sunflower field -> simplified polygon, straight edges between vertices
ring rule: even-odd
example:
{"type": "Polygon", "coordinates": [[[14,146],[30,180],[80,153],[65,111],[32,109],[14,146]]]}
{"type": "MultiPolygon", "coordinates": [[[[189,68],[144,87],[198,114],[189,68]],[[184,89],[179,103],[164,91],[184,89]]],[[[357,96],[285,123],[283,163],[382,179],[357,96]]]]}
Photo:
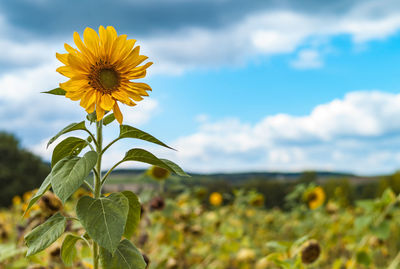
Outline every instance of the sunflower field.
{"type": "MultiPolygon", "coordinates": [[[[400,238],[399,220],[400,210],[397,204],[399,198],[388,188],[379,199],[357,200],[354,206],[345,206],[339,201],[332,199],[327,202],[323,188],[312,184],[300,184],[286,198],[288,209],[265,209],[264,204],[264,196],[254,191],[236,190],[232,193],[207,192],[203,189],[188,189],[170,198],[164,198],[159,189],[143,191],[139,194],[141,205],[141,214],[139,224],[131,239],[141,252],[148,268],[222,268],[230,269],[299,268],[399,268],[400,264],[399,244],[400,238]]],[[[24,234],[44,222],[56,212],[72,212],[79,198],[85,195],[90,195],[86,190],[80,189],[64,204],[50,191],[45,193],[23,218],[21,216],[35,191],[25,193],[22,197],[15,196],[11,208],[0,211],[0,268],[93,268],[91,254],[82,226],[74,220],[74,216],[69,216],[66,227],[67,233],[45,250],[29,257],[25,256],[27,249],[23,241],[24,234]],[[73,248],[73,254],[63,255],[67,248],[73,248]],[[70,236],[72,244],[61,244],[70,236]]],[[[158,170],[158,180],[166,176],[158,170]]]]}

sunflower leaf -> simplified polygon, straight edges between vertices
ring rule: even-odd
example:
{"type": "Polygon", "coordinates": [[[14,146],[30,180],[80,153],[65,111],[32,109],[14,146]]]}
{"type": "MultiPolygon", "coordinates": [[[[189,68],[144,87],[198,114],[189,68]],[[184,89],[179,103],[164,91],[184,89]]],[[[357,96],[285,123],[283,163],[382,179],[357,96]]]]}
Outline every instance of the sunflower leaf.
{"type": "Polygon", "coordinates": [[[67,126],[58,133],[53,137],[50,139],[47,145],[47,149],[51,143],[52,144],[59,136],[60,136],[66,133],[77,130],[86,130],[85,122],[84,121],[77,123],[73,123],[67,126]]]}
{"type": "Polygon", "coordinates": [[[66,91],[60,88],[56,88],[54,89],[49,91],[43,92],[42,93],[50,94],[55,95],[65,95],[66,93],[66,91]]]}
{"type": "Polygon", "coordinates": [[[64,231],[66,227],[66,218],[59,213],[57,213],[51,217],[45,222],[34,229],[28,234],[24,238],[27,245],[28,249],[26,256],[30,256],[39,252],[45,249],[58,239],[64,231]]]}
{"type": "Polygon", "coordinates": [[[98,198],[97,199],[87,196],[80,198],[76,207],[76,212],[79,219],[90,237],[102,247],[106,249],[113,254],[116,250],[123,235],[127,218],[129,207],[128,199],[122,193],[112,193],[110,196],[98,198]]]}
{"type": "Polygon", "coordinates": [[[64,264],[68,266],[72,266],[73,262],[75,259],[77,255],[77,251],[75,245],[77,241],[81,239],[80,237],[72,234],[68,234],[64,239],[64,240],[61,247],[61,257],[64,264]]]}
{"type": "Polygon", "coordinates": [[[170,161],[162,159],[157,158],[156,156],[149,152],[145,150],[139,148],[135,148],[128,151],[122,161],[124,162],[127,161],[136,161],[146,163],[153,165],[155,165],[168,170],[180,176],[189,177],[189,175],[184,172],[179,166],[170,161]]]}
{"type": "Polygon", "coordinates": [[[93,151],[89,151],[82,157],[68,156],[60,160],[53,168],[51,172],[51,184],[55,194],[65,203],[68,198],[84,183],[84,179],[88,176],[90,172],[96,164],[98,155],[93,151]]]}
{"type": "Polygon", "coordinates": [[[130,191],[122,191],[124,192],[120,192],[128,199],[129,204],[129,208],[127,217],[127,221],[125,226],[124,235],[128,239],[132,237],[135,231],[138,226],[140,221],[141,207],[138,197],[132,192],[130,191]]]}
{"type": "Polygon", "coordinates": [[[174,172],[175,173],[178,175],[187,177],[191,177],[191,176],[187,174],[187,173],[183,171],[183,169],[173,162],[167,159],[159,159],[171,168],[174,172]]]}
{"type": "Polygon", "coordinates": [[[145,132],[131,126],[127,125],[120,125],[120,131],[119,138],[134,138],[146,141],[157,144],[170,149],[174,150],[176,150],[162,142],[151,135],[145,132]]]}
{"type": "Polygon", "coordinates": [[[80,138],[74,137],[69,137],[59,143],[54,149],[52,156],[51,165],[53,167],[59,161],[65,157],[70,156],[76,156],[87,146],[87,142],[84,140],[80,138]]]}
{"type": "Polygon", "coordinates": [[[100,254],[101,262],[104,268],[123,269],[145,269],[147,265],[141,253],[133,244],[133,243],[126,239],[123,239],[119,244],[114,255],[103,248],[100,248],[100,254]]]}
{"type": "Polygon", "coordinates": [[[105,126],[113,122],[115,119],[114,113],[112,113],[103,118],[103,125],[105,126]]]}
{"type": "Polygon", "coordinates": [[[30,200],[28,205],[23,215],[25,215],[34,204],[43,196],[46,191],[50,189],[51,185],[51,172],[45,179],[42,183],[38,190],[35,194],[30,200]]]}

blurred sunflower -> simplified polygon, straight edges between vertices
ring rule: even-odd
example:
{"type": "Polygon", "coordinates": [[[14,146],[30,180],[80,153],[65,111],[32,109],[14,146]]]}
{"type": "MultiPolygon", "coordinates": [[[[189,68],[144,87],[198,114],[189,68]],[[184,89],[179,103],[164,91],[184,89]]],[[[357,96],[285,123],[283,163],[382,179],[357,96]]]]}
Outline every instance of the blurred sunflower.
{"type": "Polygon", "coordinates": [[[317,240],[312,239],[304,243],[302,247],[301,254],[301,259],[303,264],[310,264],[316,261],[320,255],[321,251],[321,248],[317,240]]]}
{"type": "Polygon", "coordinates": [[[60,87],[66,91],[66,97],[74,101],[80,100],[80,105],[89,113],[96,111],[98,121],[102,119],[106,111],[113,110],[116,119],[122,125],[123,117],[117,101],[132,106],[136,105],[134,101],[141,101],[143,96],[148,96],[147,91],[151,90],[150,86],[144,83],[132,82],[131,80],[145,77],[147,68],[152,65],[152,61],[140,66],[139,65],[149,57],[139,54],[139,46],[134,47],[136,40],[132,39],[127,39],[127,35],[122,35],[118,36],[116,30],[111,26],[105,27],[99,26],[99,35],[92,28],[86,28],[83,35],[84,43],[77,32],[74,33],[74,41],[78,49],[73,48],[69,45],[65,43],[65,48],[68,53],[62,54],[57,53],[56,56],[64,65],[56,69],[59,73],[69,78],[68,82],[60,83],[60,87]]]}
{"type": "Polygon", "coordinates": [[[165,179],[169,177],[171,173],[166,169],[157,166],[153,166],[147,170],[147,174],[151,177],[156,180],[160,180],[160,181],[165,179]]]}
{"type": "Polygon", "coordinates": [[[222,204],[223,198],[221,194],[217,192],[214,192],[210,194],[209,201],[211,205],[218,206],[222,204]]]}
{"type": "Polygon", "coordinates": [[[318,187],[315,187],[305,193],[304,198],[310,209],[315,209],[319,207],[324,203],[325,199],[325,193],[323,189],[321,187],[317,186],[318,187]]]}

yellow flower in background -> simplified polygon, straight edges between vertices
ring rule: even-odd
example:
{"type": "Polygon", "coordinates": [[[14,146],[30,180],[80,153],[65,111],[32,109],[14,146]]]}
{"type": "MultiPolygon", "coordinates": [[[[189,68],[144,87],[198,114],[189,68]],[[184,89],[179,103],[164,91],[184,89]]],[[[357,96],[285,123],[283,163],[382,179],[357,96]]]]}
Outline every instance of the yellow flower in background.
{"type": "Polygon", "coordinates": [[[315,209],[319,207],[324,203],[325,199],[325,193],[323,189],[320,187],[318,186],[310,190],[305,193],[305,200],[308,205],[310,209],[315,209]]]}
{"type": "Polygon", "coordinates": [[[148,96],[147,91],[151,91],[150,86],[144,83],[132,82],[131,80],[145,77],[147,68],[152,65],[152,61],[140,66],[148,57],[143,55],[139,55],[139,46],[134,47],[136,40],[132,39],[127,39],[127,35],[122,35],[118,36],[116,30],[111,26],[105,27],[99,26],[99,35],[92,28],[86,28],[83,35],[83,42],[77,32],[74,33],[74,40],[77,50],[66,43],[65,48],[68,53],[62,54],[57,53],[56,57],[66,66],[62,66],[57,69],[59,73],[69,78],[68,82],[60,83],[60,87],[66,91],[66,97],[74,101],[80,100],[80,104],[89,114],[96,110],[97,121],[103,118],[106,111],[113,110],[116,119],[122,125],[123,117],[117,101],[133,107],[137,101],[141,101],[143,96],[148,96]]]}
{"type": "Polygon", "coordinates": [[[223,198],[221,194],[217,192],[212,192],[210,196],[209,199],[210,204],[215,205],[213,206],[218,206],[222,204],[223,198]]]}
{"type": "Polygon", "coordinates": [[[260,206],[264,205],[264,196],[261,194],[257,194],[252,197],[251,196],[250,203],[253,206],[260,206]]]}
{"type": "Polygon", "coordinates": [[[147,174],[153,178],[154,179],[159,180],[163,180],[169,177],[170,175],[171,174],[169,170],[157,166],[153,166],[147,170],[147,174]]]}
{"type": "Polygon", "coordinates": [[[12,202],[13,206],[19,206],[21,204],[21,200],[22,201],[20,196],[17,195],[12,198],[12,202]]]}

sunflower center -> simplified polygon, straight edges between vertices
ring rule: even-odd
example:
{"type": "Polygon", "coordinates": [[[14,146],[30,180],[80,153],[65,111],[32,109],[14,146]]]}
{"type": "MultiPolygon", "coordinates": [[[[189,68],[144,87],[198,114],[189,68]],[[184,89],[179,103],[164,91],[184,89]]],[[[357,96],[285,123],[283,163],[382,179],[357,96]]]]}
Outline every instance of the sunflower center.
{"type": "Polygon", "coordinates": [[[117,73],[112,69],[101,69],[99,73],[99,81],[104,88],[108,90],[109,90],[119,85],[119,78],[117,73]]]}
{"type": "Polygon", "coordinates": [[[315,193],[310,193],[307,198],[308,202],[312,202],[316,200],[317,200],[318,197],[317,196],[315,193]]]}
{"type": "Polygon", "coordinates": [[[88,84],[92,86],[92,88],[104,94],[109,94],[117,90],[120,85],[120,74],[116,71],[115,66],[106,61],[100,60],[90,67],[91,70],[88,76],[88,84]]]}

